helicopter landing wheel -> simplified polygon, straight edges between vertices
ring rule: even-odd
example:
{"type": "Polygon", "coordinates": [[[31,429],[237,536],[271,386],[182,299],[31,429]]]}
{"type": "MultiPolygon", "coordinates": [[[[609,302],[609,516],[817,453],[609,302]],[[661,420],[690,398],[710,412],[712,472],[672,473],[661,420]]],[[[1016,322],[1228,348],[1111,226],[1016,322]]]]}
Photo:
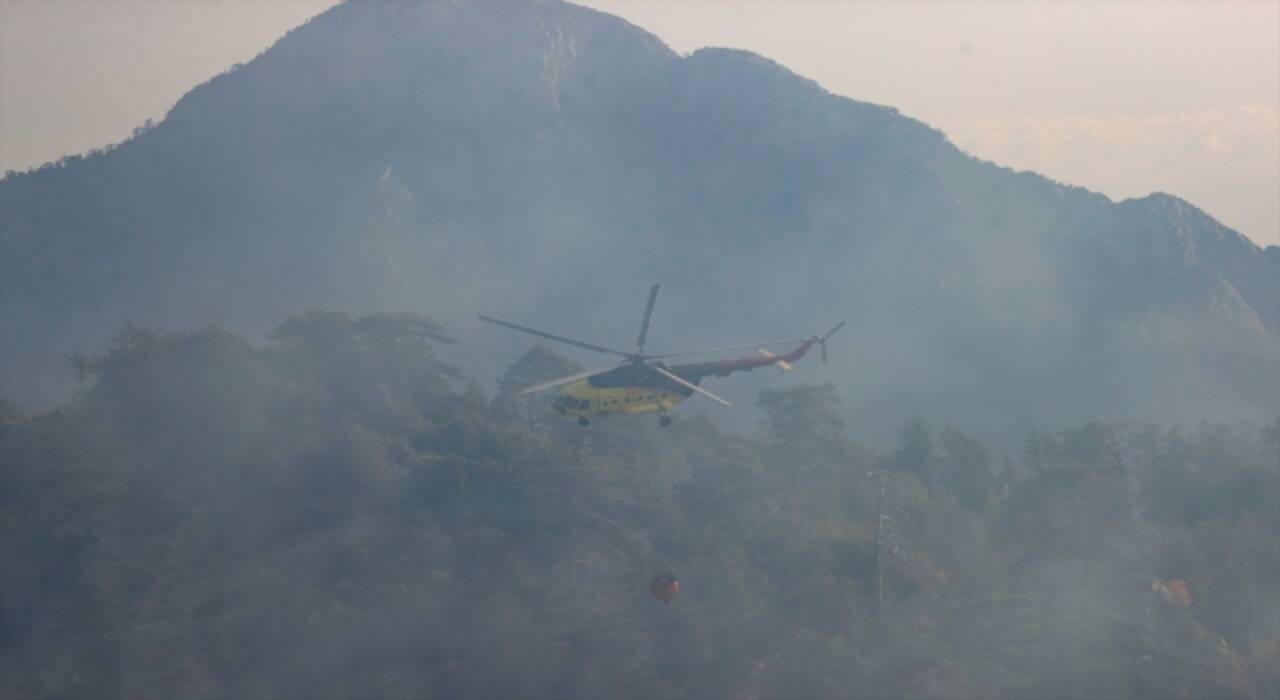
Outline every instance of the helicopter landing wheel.
{"type": "Polygon", "coordinates": [[[584,416],[578,418],[577,421],[578,425],[585,427],[589,425],[590,423],[589,419],[584,416]]]}
{"type": "Polygon", "coordinates": [[[671,425],[673,419],[669,416],[660,416],[658,423],[660,427],[666,427],[671,425]]]}

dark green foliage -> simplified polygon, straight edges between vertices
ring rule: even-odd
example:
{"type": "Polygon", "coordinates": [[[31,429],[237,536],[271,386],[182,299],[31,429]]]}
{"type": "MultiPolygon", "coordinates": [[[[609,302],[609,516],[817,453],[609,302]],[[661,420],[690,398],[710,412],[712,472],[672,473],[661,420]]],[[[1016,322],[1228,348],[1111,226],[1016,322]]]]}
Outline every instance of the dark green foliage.
{"type": "Polygon", "coordinates": [[[940,437],[942,455],[940,480],[946,489],[951,492],[962,505],[977,512],[983,511],[994,494],[995,480],[990,450],[977,438],[948,427],[942,433],[940,437]]]}
{"type": "Polygon", "coordinates": [[[504,698],[900,697],[1275,698],[1280,664],[1280,547],[1275,508],[1280,482],[1275,425],[1259,430],[1203,424],[1189,430],[1101,423],[1031,437],[1023,460],[993,471],[991,452],[978,437],[913,421],[895,453],[879,456],[843,437],[831,387],[797,386],[759,396],[770,420],[765,440],[725,433],[703,417],[660,428],[643,419],[600,419],[586,430],[551,414],[538,415],[537,430],[500,400],[524,380],[573,368],[535,352],[505,376],[496,401],[434,358],[444,330],[419,315],[307,313],[279,323],[265,348],[218,328],[176,334],[127,325],[105,355],[84,359],[96,379],[71,405],[30,418],[5,405],[0,431],[0,695],[5,697],[504,698]],[[650,597],[647,582],[660,571],[678,576],[682,593],[669,606],[650,597]],[[1152,590],[1154,581],[1185,581],[1193,599],[1185,608],[1152,590]]]}
{"type": "Polygon", "coordinates": [[[938,466],[938,456],[931,429],[921,420],[916,418],[901,431],[897,450],[891,456],[890,463],[892,467],[910,471],[927,487],[933,484],[937,478],[938,466]]]}
{"type": "Polygon", "coordinates": [[[768,433],[770,441],[803,443],[838,434],[843,426],[839,411],[840,400],[834,386],[830,384],[817,386],[800,384],[791,388],[761,391],[756,404],[766,412],[768,433]]]}

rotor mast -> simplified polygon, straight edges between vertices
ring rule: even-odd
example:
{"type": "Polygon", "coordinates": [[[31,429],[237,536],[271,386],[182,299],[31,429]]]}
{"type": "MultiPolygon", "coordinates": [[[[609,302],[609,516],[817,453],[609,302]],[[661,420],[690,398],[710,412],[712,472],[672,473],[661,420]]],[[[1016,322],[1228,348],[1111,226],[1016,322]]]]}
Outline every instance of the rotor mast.
{"type": "Polygon", "coordinates": [[[634,355],[639,359],[645,358],[644,351],[648,332],[660,287],[660,284],[654,284],[650,290],[637,340],[637,349],[634,355]]]}

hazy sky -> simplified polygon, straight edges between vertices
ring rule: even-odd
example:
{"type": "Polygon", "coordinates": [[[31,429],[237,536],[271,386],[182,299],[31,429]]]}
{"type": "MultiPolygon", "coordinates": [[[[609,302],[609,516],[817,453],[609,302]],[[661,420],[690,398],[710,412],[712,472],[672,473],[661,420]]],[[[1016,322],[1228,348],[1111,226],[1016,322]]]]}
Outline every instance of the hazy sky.
{"type": "MultiPolygon", "coordinates": [[[[708,45],[745,48],[766,56],[844,96],[889,105],[943,130],[960,147],[982,158],[1123,198],[1160,190],[1182,196],[1263,245],[1280,243],[1280,2],[936,2],[680,2],[649,0],[594,0],[582,3],[629,19],[684,54],[708,45]]],[[[0,0],[0,169],[20,169],[123,139],[147,118],[159,119],[185,91],[236,63],[248,61],[286,31],[332,4],[332,0],[220,1],[101,0],[0,0]]]]}

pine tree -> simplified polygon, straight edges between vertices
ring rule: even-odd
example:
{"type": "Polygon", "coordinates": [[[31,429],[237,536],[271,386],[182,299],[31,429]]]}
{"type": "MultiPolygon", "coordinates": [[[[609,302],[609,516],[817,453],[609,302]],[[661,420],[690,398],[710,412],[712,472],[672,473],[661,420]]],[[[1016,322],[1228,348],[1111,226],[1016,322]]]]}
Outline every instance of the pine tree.
{"type": "Polygon", "coordinates": [[[961,504],[973,511],[982,511],[995,484],[990,465],[991,457],[990,452],[980,439],[949,427],[944,429],[940,437],[942,456],[942,473],[940,478],[946,489],[952,493],[961,504]]]}
{"type": "Polygon", "coordinates": [[[833,437],[844,427],[839,412],[840,400],[833,385],[829,383],[821,385],[803,384],[784,389],[760,391],[756,404],[767,414],[767,427],[769,439],[774,442],[802,442],[833,437]]]}
{"type": "Polygon", "coordinates": [[[932,489],[935,483],[938,469],[938,456],[931,430],[921,419],[915,419],[903,429],[897,450],[892,454],[890,462],[894,468],[912,471],[927,489],[932,489]]]}

